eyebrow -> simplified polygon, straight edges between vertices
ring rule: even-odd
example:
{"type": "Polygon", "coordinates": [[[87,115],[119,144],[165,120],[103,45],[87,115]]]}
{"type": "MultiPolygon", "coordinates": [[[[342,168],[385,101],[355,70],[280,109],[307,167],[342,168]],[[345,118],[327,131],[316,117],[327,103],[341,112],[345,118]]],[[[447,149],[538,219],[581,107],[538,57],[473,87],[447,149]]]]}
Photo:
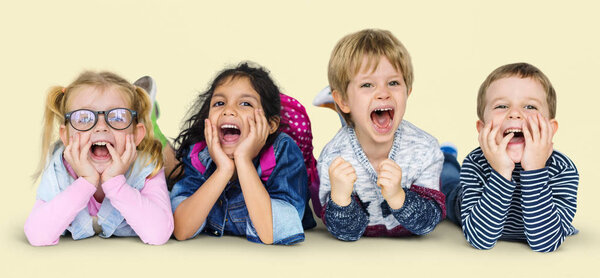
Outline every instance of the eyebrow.
{"type": "MultiPolygon", "coordinates": [[[[252,94],[246,93],[241,93],[243,94],[239,97],[242,98],[249,98],[253,99],[257,101],[260,100],[257,97],[252,94]]],[[[216,92],[213,94],[213,98],[215,97],[219,97],[226,98],[225,94],[220,92],[216,92]]]]}

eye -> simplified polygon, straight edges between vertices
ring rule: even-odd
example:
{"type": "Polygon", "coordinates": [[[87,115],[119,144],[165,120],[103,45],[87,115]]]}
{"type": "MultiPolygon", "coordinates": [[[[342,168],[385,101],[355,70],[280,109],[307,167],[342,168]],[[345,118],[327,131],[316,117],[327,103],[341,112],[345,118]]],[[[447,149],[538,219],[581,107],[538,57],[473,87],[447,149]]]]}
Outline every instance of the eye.
{"type": "Polygon", "coordinates": [[[509,107],[506,105],[500,104],[502,105],[497,105],[493,108],[496,109],[506,109],[509,107]]]}
{"type": "Polygon", "coordinates": [[[212,106],[215,107],[223,106],[224,104],[224,102],[222,101],[215,101],[212,106]]]}
{"type": "Polygon", "coordinates": [[[390,86],[399,86],[400,84],[401,83],[395,80],[393,81],[391,81],[387,84],[390,86]]]}
{"type": "Polygon", "coordinates": [[[253,107],[253,105],[249,102],[241,102],[240,105],[243,106],[253,107]]]}
{"type": "Polygon", "coordinates": [[[365,83],[360,86],[362,88],[370,88],[374,86],[370,83],[365,83]]]}
{"type": "Polygon", "coordinates": [[[120,115],[115,115],[117,116],[110,117],[108,120],[111,122],[124,122],[126,121],[125,118],[120,115]]]}
{"type": "Polygon", "coordinates": [[[537,110],[537,108],[535,106],[531,105],[525,105],[524,108],[528,110],[537,110]]]}

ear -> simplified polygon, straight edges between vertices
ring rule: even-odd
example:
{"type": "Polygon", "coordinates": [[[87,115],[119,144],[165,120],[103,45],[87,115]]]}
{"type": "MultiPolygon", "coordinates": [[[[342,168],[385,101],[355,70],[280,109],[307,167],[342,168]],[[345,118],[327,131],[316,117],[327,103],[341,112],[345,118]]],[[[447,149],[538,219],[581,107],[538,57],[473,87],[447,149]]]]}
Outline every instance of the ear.
{"type": "Polygon", "coordinates": [[[556,119],[552,119],[551,121],[550,119],[550,123],[552,128],[553,134],[552,132],[553,137],[556,133],[558,129],[558,123],[556,119]]]}
{"type": "Polygon", "coordinates": [[[69,142],[69,139],[68,130],[65,125],[60,125],[59,131],[59,135],[62,142],[64,146],[67,146],[69,142]]]}
{"type": "Polygon", "coordinates": [[[342,112],[347,114],[350,113],[350,108],[347,102],[347,100],[344,100],[344,99],[339,91],[335,90],[332,91],[332,95],[333,97],[335,102],[341,111],[342,112]]]}
{"type": "Polygon", "coordinates": [[[134,132],[133,132],[135,137],[134,142],[135,140],[135,145],[138,146],[146,135],[146,128],[144,124],[140,123],[138,123],[134,128],[134,132]]]}
{"type": "Polygon", "coordinates": [[[272,134],[277,131],[277,130],[279,126],[280,121],[280,117],[278,116],[272,116],[269,120],[268,122],[269,126],[269,134],[272,134]]]}
{"type": "Polygon", "coordinates": [[[410,96],[411,92],[412,92],[412,88],[410,88],[407,93],[407,97],[410,96]]]}
{"type": "Polygon", "coordinates": [[[476,128],[478,132],[479,134],[485,125],[481,120],[477,120],[476,124],[476,128]]]}

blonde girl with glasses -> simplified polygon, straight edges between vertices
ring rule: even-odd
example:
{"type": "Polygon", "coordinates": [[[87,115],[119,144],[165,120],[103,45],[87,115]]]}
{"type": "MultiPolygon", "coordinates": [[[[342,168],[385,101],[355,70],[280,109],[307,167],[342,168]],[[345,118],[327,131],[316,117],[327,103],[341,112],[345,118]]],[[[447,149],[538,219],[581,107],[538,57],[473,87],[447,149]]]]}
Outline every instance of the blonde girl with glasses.
{"type": "Polygon", "coordinates": [[[156,245],[164,244],[170,237],[174,228],[168,190],[166,186],[160,142],[154,139],[150,117],[151,104],[147,92],[116,75],[108,72],[84,72],[68,87],[52,87],[48,93],[44,117],[42,156],[35,177],[41,177],[35,204],[25,224],[25,233],[30,243],[35,246],[56,245],[61,235],[71,234],[73,239],[84,239],[98,234],[104,238],[115,236],[138,236],[144,243],[156,245]],[[58,126],[59,140],[55,137],[58,126]]]}

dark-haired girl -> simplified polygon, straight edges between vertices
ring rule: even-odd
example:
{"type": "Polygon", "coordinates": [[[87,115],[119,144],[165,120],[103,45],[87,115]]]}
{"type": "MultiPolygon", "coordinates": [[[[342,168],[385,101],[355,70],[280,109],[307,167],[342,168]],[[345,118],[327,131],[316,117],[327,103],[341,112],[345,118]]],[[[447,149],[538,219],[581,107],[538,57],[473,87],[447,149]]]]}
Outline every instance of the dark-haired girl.
{"type": "Polygon", "coordinates": [[[244,236],[250,241],[268,244],[294,244],[304,240],[302,221],[308,197],[307,174],[301,151],[293,140],[286,134],[279,132],[280,112],[281,108],[279,90],[264,69],[243,63],[236,67],[226,69],[217,76],[206,93],[202,94],[192,109],[190,118],[185,122],[183,130],[175,140],[176,157],[183,168],[183,173],[179,174],[171,192],[171,201],[174,212],[175,226],[174,235],[179,240],[191,239],[202,232],[218,236],[226,234],[244,236]]]}

